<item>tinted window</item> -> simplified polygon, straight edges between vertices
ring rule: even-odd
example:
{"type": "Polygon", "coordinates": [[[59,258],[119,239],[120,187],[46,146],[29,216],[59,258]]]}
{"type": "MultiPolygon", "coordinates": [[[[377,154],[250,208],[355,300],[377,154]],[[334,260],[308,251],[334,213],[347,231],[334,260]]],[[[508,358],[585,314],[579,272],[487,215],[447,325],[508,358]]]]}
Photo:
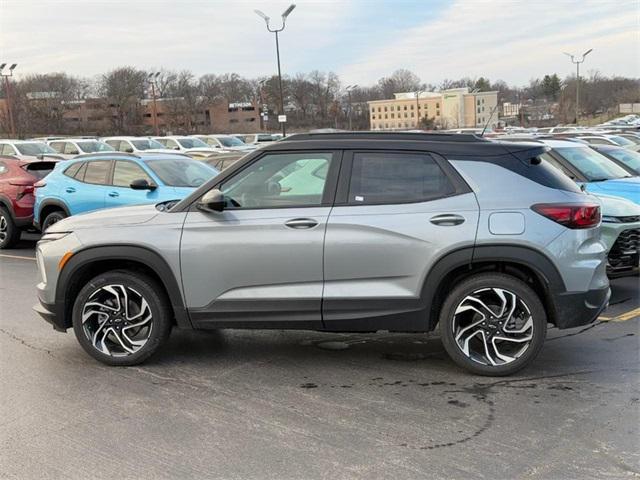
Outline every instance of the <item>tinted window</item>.
{"type": "Polygon", "coordinates": [[[72,178],[76,178],[77,173],[84,164],[84,162],[77,162],[68,167],[64,172],[64,176],[65,175],[72,178]]]}
{"type": "Polygon", "coordinates": [[[332,160],[332,153],[314,153],[276,154],[267,154],[222,185],[221,189],[227,199],[229,207],[244,208],[286,207],[301,206],[321,206],[329,166],[332,160]]]}
{"type": "Polygon", "coordinates": [[[133,180],[144,179],[149,183],[153,183],[151,179],[142,168],[133,162],[123,161],[116,161],[113,176],[113,186],[129,187],[133,180]]]}
{"type": "Polygon", "coordinates": [[[35,177],[39,179],[43,178],[47,175],[53,170],[55,166],[55,162],[40,161],[27,164],[24,168],[28,172],[35,177]]]}
{"type": "Polygon", "coordinates": [[[426,154],[410,153],[354,153],[353,163],[349,194],[349,202],[359,204],[418,202],[445,196],[455,193],[455,189],[450,181],[431,156],[426,154]]]}
{"type": "Polygon", "coordinates": [[[107,180],[107,174],[110,168],[111,162],[107,160],[100,161],[91,161],[87,163],[86,171],[84,177],[84,183],[101,184],[106,184],[107,180]]]}

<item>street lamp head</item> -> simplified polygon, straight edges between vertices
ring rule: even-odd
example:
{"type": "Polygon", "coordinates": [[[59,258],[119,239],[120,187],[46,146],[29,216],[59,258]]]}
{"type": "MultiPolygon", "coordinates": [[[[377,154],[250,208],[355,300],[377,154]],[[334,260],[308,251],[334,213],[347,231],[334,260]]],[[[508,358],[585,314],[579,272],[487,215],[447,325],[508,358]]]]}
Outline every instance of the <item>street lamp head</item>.
{"type": "Polygon", "coordinates": [[[2,71],[7,64],[6,63],[2,63],[1,65],[0,63],[0,72],[2,71]]]}
{"type": "Polygon", "coordinates": [[[158,78],[161,73],[162,72],[156,72],[154,76],[154,78],[158,78]]]}
{"type": "Polygon", "coordinates": [[[284,22],[290,13],[294,10],[296,6],[295,4],[291,4],[282,14],[282,18],[283,22],[284,22]]]}
{"type": "Polygon", "coordinates": [[[587,56],[587,55],[593,51],[593,49],[591,49],[587,50],[585,53],[584,52],[582,56],[583,58],[587,56]]]}
{"type": "Polygon", "coordinates": [[[270,18],[265,14],[261,11],[256,9],[253,11],[259,16],[264,19],[268,26],[270,18]]]}
{"type": "Polygon", "coordinates": [[[9,70],[12,71],[17,67],[17,64],[15,63],[13,64],[9,67],[9,70]]]}

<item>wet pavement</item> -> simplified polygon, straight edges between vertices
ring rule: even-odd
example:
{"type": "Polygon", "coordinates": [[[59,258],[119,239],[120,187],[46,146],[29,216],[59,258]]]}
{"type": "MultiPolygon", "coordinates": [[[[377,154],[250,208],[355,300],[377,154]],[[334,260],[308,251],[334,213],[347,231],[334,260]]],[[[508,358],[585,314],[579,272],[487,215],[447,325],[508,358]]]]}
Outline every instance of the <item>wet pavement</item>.
{"type": "Polygon", "coordinates": [[[589,326],[565,331],[550,328],[546,345],[532,366],[512,377],[496,379],[469,375],[449,361],[436,335],[378,334],[352,335],[272,331],[233,331],[194,332],[174,330],[168,345],[145,365],[128,368],[109,368],[94,361],[79,347],[72,333],[56,333],[31,310],[37,274],[31,242],[23,242],[20,249],[0,252],[0,478],[239,478],[243,479],[358,478],[637,478],[640,474],[640,306],[638,277],[614,280],[612,305],[599,321],[589,326]]]}

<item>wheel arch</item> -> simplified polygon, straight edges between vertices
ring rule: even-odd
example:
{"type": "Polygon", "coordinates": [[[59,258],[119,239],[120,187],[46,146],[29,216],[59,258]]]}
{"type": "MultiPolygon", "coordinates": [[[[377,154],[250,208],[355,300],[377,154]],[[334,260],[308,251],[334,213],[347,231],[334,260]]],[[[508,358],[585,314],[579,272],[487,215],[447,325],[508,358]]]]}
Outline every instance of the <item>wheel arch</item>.
{"type": "Polygon", "coordinates": [[[436,327],[441,307],[447,294],[456,283],[474,274],[488,271],[505,273],[525,281],[540,296],[550,323],[556,323],[557,315],[553,299],[555,295],[566,291],[564,281],[554,264],[544,253],[529,247],[509,245],[493,244],[465,248],[451,252],[437,261],[426,276],[422,291],[423,299],[428,309],[428,330],[432,330],[436,327]]]}
{"type": "Polygon", "coordinates": [[[64,328],[71,328],[71,316],[74,302],[77,294],[87,281],[99,274],[110,270],[125,269],[144,273],[152,277],[163,287],[172,308],[176,324],[180,327],[192,327],[184,302],[180,285],[173,272],[165,260],[157,253],[147,248],[133,245],[120,245],[116,246],[103,246],[91,247],[75,252],[60,273],[57,283],[55,299],[57,313],[64,323],[64,328]]]}
{"type": "Polygon", "coordinates": [[[67,216],[71,216],[70,210],[68,206],[61,200],[55,199],[48,199],[43,201],[40,205],[38,209],[38,221],[41,225],[45,217],[45,213],[48,214],[55,210],[62,210],[67,216]]]}

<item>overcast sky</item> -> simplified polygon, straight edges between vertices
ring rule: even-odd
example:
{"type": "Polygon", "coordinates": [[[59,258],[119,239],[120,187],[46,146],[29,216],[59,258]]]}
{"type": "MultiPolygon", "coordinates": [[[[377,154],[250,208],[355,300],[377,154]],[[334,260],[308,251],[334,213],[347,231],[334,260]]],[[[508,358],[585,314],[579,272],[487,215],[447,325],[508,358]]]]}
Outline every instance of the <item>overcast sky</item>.
{"type": "MultiPolygon", "coordinates": [[[[606,75],[640,76],[640,0],[634,0],[386,0],[361,0],[323,1],[297,0],[297,7],[291,15],[281,39],[283,73],[291,74],[315,69],[338,72],[343,83],[371,84],[398,68],[407,68],[419,75],[423,81],[436,84],[446,78],[487,76],[492,80],[502,79],[513,84],[525,84],[531,78],[555,72],[563,77],[575,70],[563,52],[581,52],[593,48],[584,65],[584,71],[597,70],[606,75]]],[[[0,62],[19,63],[16,74],[59,71],[86,76],[92,76],[123,65],[151,68],[188,69],[196,74],[234,72],[251,77],[272,74],[275,70],[275,48],[273,36],[252,10],[261,9],[277,21],[291,1],[210,0],[0,0],[0,62]]]]}

